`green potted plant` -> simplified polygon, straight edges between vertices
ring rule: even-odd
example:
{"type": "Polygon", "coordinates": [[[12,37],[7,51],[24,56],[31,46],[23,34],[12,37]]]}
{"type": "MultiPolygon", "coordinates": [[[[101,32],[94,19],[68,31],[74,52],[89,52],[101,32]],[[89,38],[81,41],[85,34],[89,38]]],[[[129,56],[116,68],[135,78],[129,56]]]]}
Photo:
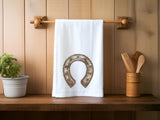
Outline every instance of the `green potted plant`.
{"type": "Polygon", "coordinates": [[[3,82],[4,94],[7,97],[21,97],[25,96],[26,92],[27,84],[29,76],[20,76],[19,74],[21,66],[21,65],[16,64],[17,59],[12,57],[14,56],[13,55],[9,55],[5,53],[4,52],[2,56],[0,56],[0,70],[1,78],[3,82]]]}

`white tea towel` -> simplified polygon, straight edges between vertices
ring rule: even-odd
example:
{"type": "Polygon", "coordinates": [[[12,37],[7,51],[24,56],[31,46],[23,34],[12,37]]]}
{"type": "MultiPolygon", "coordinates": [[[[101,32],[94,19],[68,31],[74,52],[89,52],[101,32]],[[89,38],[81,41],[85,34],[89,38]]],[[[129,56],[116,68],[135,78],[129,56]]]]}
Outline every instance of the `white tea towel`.
{"type": "Polygon", "coordinates": [[[103,20],[71,20],[57,19],[55,25],[55,34],[54,51],[54,55],[53,86],[52,97],[63,97],[82,96],[103,97],[103,20]]]}

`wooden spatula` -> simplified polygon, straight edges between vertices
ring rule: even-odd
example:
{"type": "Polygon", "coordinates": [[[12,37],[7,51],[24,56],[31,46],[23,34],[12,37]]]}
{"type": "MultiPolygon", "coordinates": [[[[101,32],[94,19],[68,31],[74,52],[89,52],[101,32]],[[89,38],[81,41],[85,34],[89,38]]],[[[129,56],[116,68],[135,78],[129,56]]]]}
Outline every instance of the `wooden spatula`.
{"type": "Polygon", "coordinates": [[[128,72],[135,72],[135,69],[133,64],[130,58],[126,52],[122,53],[121,52],[121,56],[126,68],[128,72]]]}
{"type": "Polygon", "coordinates": [[[136,73],[139,73],[140,71],[140,70],[145,62],[145,58],[144,55],[140,55],[138,59],[137,68],[136,69],[136,73]]]}

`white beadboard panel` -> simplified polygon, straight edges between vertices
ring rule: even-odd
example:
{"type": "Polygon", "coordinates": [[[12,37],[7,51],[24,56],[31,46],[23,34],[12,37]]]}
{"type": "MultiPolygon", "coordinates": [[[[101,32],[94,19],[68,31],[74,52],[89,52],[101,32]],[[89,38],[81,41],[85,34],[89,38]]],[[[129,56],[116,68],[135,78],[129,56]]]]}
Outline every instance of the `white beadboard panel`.
{"type": "Polygon", "coordinates": [[[28,93],[41,94],[45,94],[46,92],[46,69],[47,71],[46,64],[46,52],[47,54],[46,47],[46,29],[35,29],[33,24],[30,24],[30,20],[34,20],[34,16],[46,16],[46,0],[25,0],[25,64],[26,68],[25,70],[27,75],[31,76],[30,77],[28,84],[28,93]]]}

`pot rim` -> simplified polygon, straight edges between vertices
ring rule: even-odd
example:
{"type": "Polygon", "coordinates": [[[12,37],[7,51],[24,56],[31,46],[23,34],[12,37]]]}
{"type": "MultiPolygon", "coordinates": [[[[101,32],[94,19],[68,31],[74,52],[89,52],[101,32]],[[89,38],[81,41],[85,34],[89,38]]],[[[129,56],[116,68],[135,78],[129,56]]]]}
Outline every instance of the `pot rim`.
{"type": "Polygon", "coordinates": [[[2,77],[0,77],[2,80],[15,80],[28,79],[30,77],[26,75],[27,76],[21,76],[14,78],[2,77]]]}

